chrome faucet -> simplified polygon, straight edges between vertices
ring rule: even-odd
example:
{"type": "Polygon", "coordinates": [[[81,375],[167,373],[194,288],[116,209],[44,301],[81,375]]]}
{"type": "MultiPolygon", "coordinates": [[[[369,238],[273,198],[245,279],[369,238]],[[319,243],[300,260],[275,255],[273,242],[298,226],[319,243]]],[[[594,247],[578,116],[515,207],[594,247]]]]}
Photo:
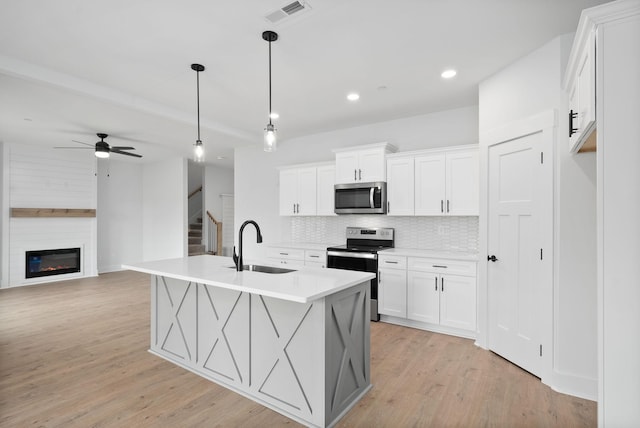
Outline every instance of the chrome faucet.
{"type": "Polygon", "coordinates": [[[243,271],[243,250],[242,250],[243,232],[244,228],[249,224],[253,224],[255,226],[257,233],[257,243],[262,243],[262,237],[260,229],[258,225],[255,221],[251,220],[246,220],[241,226],[239,230],[239,235],[238,239],[239,245],[239,253],[240,254],[236,255],[236,250],[234,245],[233,252],[233,258],[237,271],[243,271]]]}

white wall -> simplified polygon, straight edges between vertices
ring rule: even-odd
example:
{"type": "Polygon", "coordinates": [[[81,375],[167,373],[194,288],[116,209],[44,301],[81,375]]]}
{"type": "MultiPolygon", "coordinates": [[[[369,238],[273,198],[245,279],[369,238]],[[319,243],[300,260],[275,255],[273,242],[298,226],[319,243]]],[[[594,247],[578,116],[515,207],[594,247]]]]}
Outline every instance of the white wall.
{"type": "Polygon", "coordinates": [[[8,195],[8,188],[5,190],[5,184],[8,183],[9,172],[8,165],[8,160],[5,164],[7,158],[5,155],[6,145],[2,142],[0,142],[0,220],[0,288],[8,287],[8,257],[4,256],[8,254],[8,248],[9,244],[8,239],[8,220],[9,216],[8,195]]]}
{"type": "Polygon", "coordinates": [[[567,130],[567,99],[561,84],[572,40],[572,35],[566,35],[555,39],[529,55],[517,61],[481,83],[479,89],[479,129],[481,134],[509,123],[553,109],[558,112],[555,158],[554,224],[554,279],[553,362],[551,386],[561,391],[589,398],[595,399],[597,389],[596,282],[595,161],[592,154],[572,156],[568,153],[567,130]]]}
{"type": "Polygon", "coordinates": [[[141,163],[120,161],[114,157],[107,162],[100,163],[98,169],[98,201],[97,214],[98,236],[98,272],[102,273],[120,270],[123,263],[134,263],[142,260],[143,209],[142,174],[143,170],[141,163]]]}
{"type": "Polygon", "coordinates": [[[222,221],[223,215],[222,199],[221,194],[234,194],[234,170],[229,168],[223,168],[207,165],[204,172],[204,185],[205,211],[209,211],[218,221],[222,221]]]}
{"type": "Polygon", "coordinates": [[[144,164],[143,169],[142,187],[143,191],[143,220],[142,253],[143,261],[180,257],[185,257],[187,253],[187,201],[187,160],[176,158],[150,164],[144,164]]]}
{"type": "MultiPolygon", "coordinates": [[[[476,106],[464,108],[328,132],[279,142],[277,151],[272,153],[262,152],[262,143],[258,142],[253,146],[235,150],[235,225],[237,230],[245,220],[254,219],[260,226],[265,243],[276,243],[291,239],[290,218],[278,216],[279,182],[278,166],[312,162],[331,161],[335,159],[332,149],[381,142],[388,142],[396,146],[399,151],[404,151],[478,143],[478,111],[476,106]]],[[[264,257],[264,246],[255,245],[255,233],[253,228],[246,228],[245,234],[244,257],[264,257]]]]}

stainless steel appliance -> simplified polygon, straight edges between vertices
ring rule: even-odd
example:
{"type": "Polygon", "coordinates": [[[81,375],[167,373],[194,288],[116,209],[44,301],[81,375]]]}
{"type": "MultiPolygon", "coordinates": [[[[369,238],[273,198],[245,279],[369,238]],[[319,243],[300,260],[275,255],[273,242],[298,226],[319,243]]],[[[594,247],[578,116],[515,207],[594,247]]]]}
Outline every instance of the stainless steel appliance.
{"type": "Polygon", "coordinates": [[[327,267],[340,269],[360,271],[375,273],[377,277],[371,280],[371,291],[370,295],[371,303],[371,321],[379,321],[378,304],[378,251],[380,250],[394,247],[394,228],[370,228],[348,227],[346,231],[346,244],[339,246],[327,248],[327,267]]]}
{"type": "Polygon", "coordinates": [[[387,182],[368,182],[366,183],[360,183],[338,184],[334,185],[335,206],[334,210],[336,214],[386,214],[387,210],[387,182]]]}

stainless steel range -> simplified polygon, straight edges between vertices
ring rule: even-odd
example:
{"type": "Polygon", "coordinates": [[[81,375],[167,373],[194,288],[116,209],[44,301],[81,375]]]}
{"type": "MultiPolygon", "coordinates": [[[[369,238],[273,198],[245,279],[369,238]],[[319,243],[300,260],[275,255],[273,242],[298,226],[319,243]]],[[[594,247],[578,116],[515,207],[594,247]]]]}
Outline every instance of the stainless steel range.
{"type": "Polygon", "coordinates": [[[346,231],[346,244],[339,246],[327,248],[327,268],[333,268],[369,272],[376,274],[376,278],[371,280],[371,321],[379,321],[378,304],[378,251],[381,250],[394,247],[394,228],[368,228],[348,227],[346,231]]]}

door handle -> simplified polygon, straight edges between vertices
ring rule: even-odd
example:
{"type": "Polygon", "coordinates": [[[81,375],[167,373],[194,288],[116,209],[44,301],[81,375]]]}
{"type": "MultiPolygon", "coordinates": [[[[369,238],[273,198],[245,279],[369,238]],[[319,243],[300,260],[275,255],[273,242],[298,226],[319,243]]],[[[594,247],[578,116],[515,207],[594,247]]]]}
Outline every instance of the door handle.
{"type": "Polygon", "coordinates": [[[578,131],[578,128],[574,128],[574,120],[577,119],[578,113],[573,111],[574,110],[570,110],[569,117],[569,137],[570,137],[578,131]]]}
{"type": "Polygon", "coordinates": [[[492,256],[487,256],[487,260],[490,261],[494,262],[498,261],[498,258],[494,255],[490,255],[492,256]]]}

